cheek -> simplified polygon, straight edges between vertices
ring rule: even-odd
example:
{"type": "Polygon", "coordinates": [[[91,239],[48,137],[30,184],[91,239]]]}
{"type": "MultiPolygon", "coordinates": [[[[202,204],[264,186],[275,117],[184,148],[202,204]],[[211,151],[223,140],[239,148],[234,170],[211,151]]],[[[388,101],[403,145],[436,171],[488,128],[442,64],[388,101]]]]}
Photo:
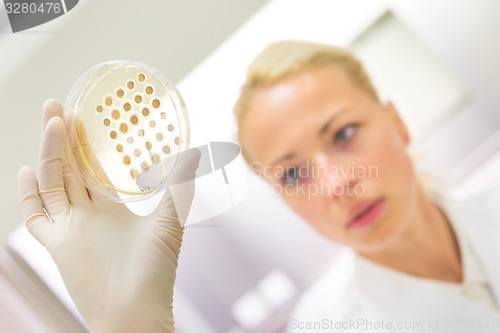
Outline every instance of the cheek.
{"type": "Polygon", "coordinates": [[[341,224],[335,222],[338,221],[343,221],[343,217],[337,206],[332,207],[331,199],[323,196],[313,196],[308,198],[307,193],[306,195],[290,196],[282,196],[287,205],[296,213],[308,224],[319,233],[335,241],[339,233],[339,228],[342,228],[341,224]]]}
{"type": "Polygon", "coordinates": [[[368,168],[375,168],[371,174],[376,174],[377,181],[383,183],[385,188],[394,186],[406,188],[414,181],[414,172],[412,162],[408,154],[404,143],[392,129],[388,129],[384,131],[380,131],[375,135],[373,135],[368,146],[368,151],[364,160],[364,164],[368,165],[368,168]]]}
{"type": "Polygon", "coordinates": [[[293,210],[299,215],[303,218],[308,221],[312,219],[316,216],[318,209],[318,202],[315,200],[307,200],[307,196],[301,195],[292,195],[282,194],[281,196],[289,207],[293,210]]]}
{"type": "Polygon", "coordinates": [[[307,198],[307,193],[304,195],[282,195],[282,197],[288,206],[300,216],[307,222],[312,225],[316,225],[320,223],[322,217],[326,216],[326,211],[327,207],[324,205],[324,201],[319,198],[314,197],[312,198],[307,198]]]}

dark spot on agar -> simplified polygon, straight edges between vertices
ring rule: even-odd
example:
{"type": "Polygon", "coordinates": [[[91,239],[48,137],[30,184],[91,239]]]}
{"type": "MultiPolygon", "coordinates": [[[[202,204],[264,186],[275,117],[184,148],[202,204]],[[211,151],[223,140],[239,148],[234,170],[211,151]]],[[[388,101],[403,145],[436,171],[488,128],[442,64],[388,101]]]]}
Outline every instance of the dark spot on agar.
{"type": "Polygon", "coordinates": [[[130,176],[133,178],[131,179],[136,179],[138,176],[138,171],[134,169],[131,169],[130,172],[130,176]]]}
{"type": "Polygon", "coordinates": [[[133,114],[135,115],[133,115],[130,117],[130,121],[133,125],[137,125],[139,121],[139,117],[138,119],[137,115],[133,114]]]}
{"type": "Polygon", "coordinates": [[[106,96],[105,101],[105,105],[107,106],[111,106],[113,102],[113,98],[110,96],[106,96]]]}
{"type": "Polygon", "coordinates": [[[121,88],[117,90],[116,93],[117,97],[121,98],[125,95],[124,94],[123,88],[122,90],[121,88]]]}
{"type": "Polygon", "coordinates": [[[115,120],[119,120],[121,116],[120,111],[118,109],[114,109],[111,113],[111,117],[115,120]]]}
{"type": "Polygon", "coordinates": [[[121,123],[119,128],[121,133],[126,134],[128,131],[128,125],[125,123],[121,123]]]}

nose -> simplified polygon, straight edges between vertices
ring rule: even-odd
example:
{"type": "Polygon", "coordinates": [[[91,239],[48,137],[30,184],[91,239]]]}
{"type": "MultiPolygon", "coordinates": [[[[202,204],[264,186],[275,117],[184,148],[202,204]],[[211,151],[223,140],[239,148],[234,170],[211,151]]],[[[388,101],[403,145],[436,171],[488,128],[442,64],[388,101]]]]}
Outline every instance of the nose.
{"type": "Polygon", "coordinates": [[[318,153],[313,160],[314,166],[316,167],[314,180],[317,187],[322,190],[320,192],[323,196],[327,196],[339,200],[340,198],[354,195],[354,190],[361,180],[358,179],[354,161],[341,158],[333,158],[331,155],[323,153],[318,153]]]}

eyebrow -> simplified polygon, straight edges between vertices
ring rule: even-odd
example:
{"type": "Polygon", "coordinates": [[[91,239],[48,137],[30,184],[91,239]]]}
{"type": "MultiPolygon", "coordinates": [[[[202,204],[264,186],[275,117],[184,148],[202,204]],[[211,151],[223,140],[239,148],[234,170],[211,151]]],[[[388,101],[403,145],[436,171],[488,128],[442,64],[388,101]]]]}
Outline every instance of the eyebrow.
{"type": "MultiPolygon", "coordinates": [[[[343,108],[342,108],[333,115],[328,120],[321,128],[318,133],[318,137],[324,135],[328,130],[330,126],[340,114],[344,113],[344,112],[349,110],[349,108],[345,107],[343,108]]],[[[278,159],[272,164],[273,166],[284,160],[290,159],[294,157],[296,155],[293,153],[289,153],[278,159]]]]}

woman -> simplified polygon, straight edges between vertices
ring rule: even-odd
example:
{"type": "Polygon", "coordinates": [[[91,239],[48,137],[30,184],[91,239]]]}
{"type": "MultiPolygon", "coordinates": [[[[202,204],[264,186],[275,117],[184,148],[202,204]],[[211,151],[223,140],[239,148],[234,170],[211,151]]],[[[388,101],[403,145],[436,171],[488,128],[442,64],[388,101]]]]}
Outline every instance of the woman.
{"type": "MultiPolygon", "coordinates": [[[[303,42],[279,42],[268,47],[251,65],[235,109],[239,127],[239,139],[243,155],[254,171],[260,174],[280,193],[287,204],[319,233],[349,249],[336,266],[306,294],[290,321],[289,331],[412,331],[495,331],[499,318],[497,299],[500,295],[500,273],[491,269],[494,252],[480,249],[479,243],[500,230],[499,221],[485,220],[473,238],[469,220],[485,208],[456,206],[448,197],[424,188],[419,182],[406,149],[410,139],[406,128],[392,104],[381,104],[371,83],[360,62],[344,50],[330,46],[303,42]],[[466,327],[456,319],[475,321],[466,327]]],[[[22,209],[30,232],[47,247],[59,268],[69,292],[92,331],[165,332],[173,331],[172,292],[183,229],[177,212],[186,208],[174,207],[168,191],[156,212],[147,217],[137,217],[123,207],[87,192],[69,166],[64,149],[66,138],[61,105],[51,101],[44,106],[45,130],[41,147],[39,178],[27,167],[21,168],[19,185],[22,209]]],[[[192,154],[178,170],[192,173],[196,167],[198,155],[192,154]]],[[[185,206],[189,207],[193,192],[186,191],[185,206]]]]}
{"type": "MultiPolygon", "coordinates": [[[[308,292],[292,317],[289,329],[332,329],[336,331],[353,329],[349,324],[355,321],[357,330],[374,328],[400,331],[404,329],[427,330],[463,329],[476,332],[500,329],[500,316],[498,305],[500,294],[500,272],[490,269],[497,264],[477,255],[498,248],[494,241],[481,248],[488,232],[500,231],[498,218],[493,213],[477,234],[479,223],[468,220],[479,212],[484,213],[487,206],[478,207],[477,211],[467,211],[431,188],[424,188],[418,180],[406,147],[410,141],[408,132],[391,102],[382,105],[361,63],[346,51],[331,46],[300,42],[282,42],[270,45],[251,65],[235,109],[239,127],[239,139],[244,157],[260,175],[264,175],[272,186],[278,189],[289,206],[322,235],[351,249],[343,256],[341,269],[332,269],[326,277],[308,292]],[[469,235],[464,227],[476,229],[474,235],[469,235]]],[[[493,206],[499,198],[489,196],[493,206]]]]}

